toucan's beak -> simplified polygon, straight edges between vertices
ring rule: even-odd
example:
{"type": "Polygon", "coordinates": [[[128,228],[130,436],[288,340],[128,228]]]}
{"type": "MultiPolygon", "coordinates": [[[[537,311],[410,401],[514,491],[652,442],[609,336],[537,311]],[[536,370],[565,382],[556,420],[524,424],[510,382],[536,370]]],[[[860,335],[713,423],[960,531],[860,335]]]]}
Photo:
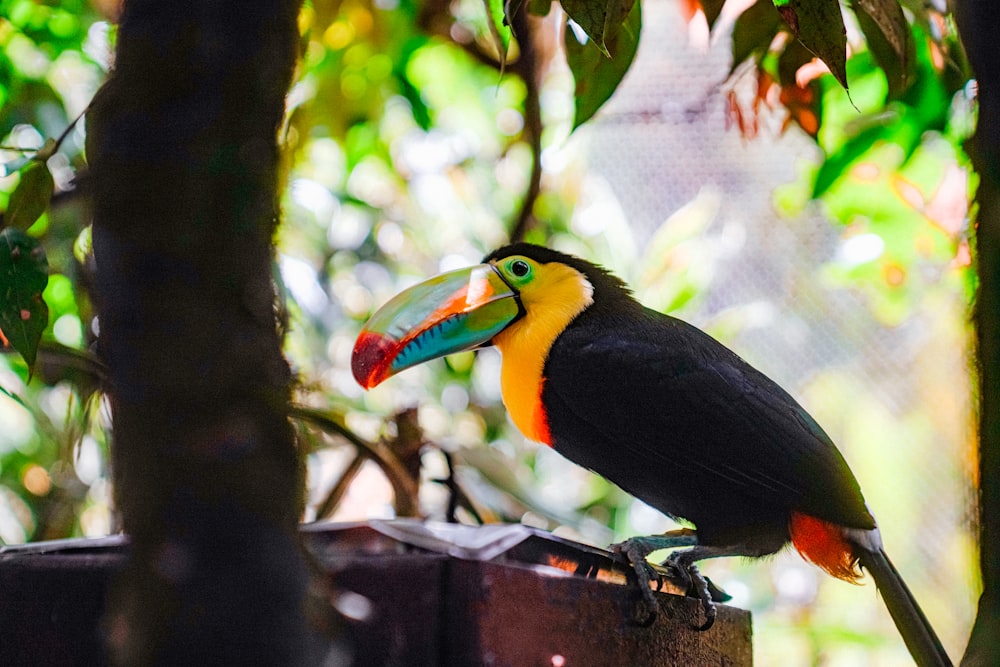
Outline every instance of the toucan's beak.
{"type": "Polygon", "coordinates": [[[364,326],[356,342],[352,357],[352,370],[355,378],[366,390],[374,387],[395,373],[429,360],[485,344],[524,313],[518,294],[491,264],[483,264],[438,275],[401,292],[379,309],[364,326]]]}

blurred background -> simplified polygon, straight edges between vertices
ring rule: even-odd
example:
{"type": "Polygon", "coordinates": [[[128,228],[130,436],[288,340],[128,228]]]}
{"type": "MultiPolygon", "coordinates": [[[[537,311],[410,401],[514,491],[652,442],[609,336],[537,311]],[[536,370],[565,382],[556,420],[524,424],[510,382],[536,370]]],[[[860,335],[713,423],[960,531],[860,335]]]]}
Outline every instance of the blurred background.
{"type": "MultiPolygon", "coordinates": [[[[972,174],[960,147],[974,120],[969,89],[941,83],[935,34],[918,47],[920,94],[910,105],[924,112],[887,118],[886,81],[861,44],[849,61],[850,97],[828,75],[815,80],[824,111],[818,133],[752,71],[732,64],[731,27],[744,4],[729,2],[711,34],[684,1],[646,0],[639,52],[621,87],[594,119],[573,132],[574,80],[562,57],[559,7],[531,26],[534,46],[499,66],[480,1],[312,0],[301,12],[302,56],[284,130],[287,183],[275,274],[284,295],[288,321],[287,354],[298,377],[296,422],[309,465],[305,521],[420,516],[438,519],[521,522],[599,546],[672,527],[662,515],[516,432],[500,404],[498,352],[463,353],[409,370],[366,394],[354,383],[349,362],[355,336],[372,311],[405,286],[441,271],[469,264],[516,235],[603,263],[633,286],[640,301],[703,327],[784,386],[805,405],[840,446],[879,521],[886,547],[955,658],[965,646],[979,590],[974,539],[975,435],[968,313],[974,284],[967,238],[972,174]],[[870,131],[909,132],[907,149],[870,131]]],[[[99,332],[89,291],[92,282],[82,121],[73,126],[48,164],[57,185],[52,206],[29,232],[45,239],[51,273],[45,296],[51,314],[33,378],[17,355],[0,355],[0,539],[4,544],[115,532],[107,459],[110,426],[93,349],[99,332]]],[[[0,206],[17,185],[30,150],[63,133],[85,108],[111,67],[116,2],[0,0],[0,206]]],[[[755,659],[762,665],[911,665],[872,583],[858,588],[830,578],[791,552],[762,562],[712,561],[704,571],[755,616],[755,659]]]]}

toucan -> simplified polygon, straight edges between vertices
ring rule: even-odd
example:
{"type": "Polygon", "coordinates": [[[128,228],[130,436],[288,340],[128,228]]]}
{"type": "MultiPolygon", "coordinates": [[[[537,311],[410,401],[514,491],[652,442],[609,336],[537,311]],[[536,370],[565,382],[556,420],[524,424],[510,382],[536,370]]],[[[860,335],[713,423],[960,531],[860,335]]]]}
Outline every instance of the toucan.
{"type": "Polygon", "coordinates": [[[631,561],[649,593],[648,555],[659,548],[678,547],[668,559],[712,612],[708,587],[694,564],[704,559],[727,556],[764,557],[792,544],[803,557],[839,579],[857,583],[865,568],[873,578],[912,656],[920,666],[951,665],[948,655],[916,601],[885,552],[876,522],[845,459],[815,419],[784,389],[708,334],[681,320],[644,307],[619,278],[592,262],[540,246],[517,242],[492,252],[478,265],[444,273],[402,291],[377,311],[361,330],[352,355],[352,371],[359,384],[370,389],[400,371],[439,356],[492,344],[501,351],[501,396],[513,422],[526,437],[552,447],[567,458],[595,472],[665,514],[693,525],[657,536],[637,537],[614,546],[631,561]]]}

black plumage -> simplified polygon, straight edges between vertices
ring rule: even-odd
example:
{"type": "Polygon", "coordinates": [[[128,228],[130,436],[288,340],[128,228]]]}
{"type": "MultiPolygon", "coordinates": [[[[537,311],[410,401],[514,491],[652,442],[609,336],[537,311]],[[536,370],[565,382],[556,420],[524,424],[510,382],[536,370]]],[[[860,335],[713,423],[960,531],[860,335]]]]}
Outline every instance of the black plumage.
{"type": "MultiPolygon", "coordinates": [[[[501,391],[513,422],[529,437],[549,444],[569,459],[596,472],[660,511],[695,525],[663,535],[633,538],[612,547],[630,561],[641,585],[649,580],[648,554],[658,549],[675,548],[669,558],[675,572],[704,603],[707,629],[712,623],[715,608],[695,562],[717,556],[767,556],[792,542],[802,555],[835,577],[855,582],[861,575],[859,565],[870,572],[910,652],[919,665],[950,665],[948,656],[910,591],[885,553],[875,521],[866,506],[855,477],[827,434],[787,392],[716,340],[685,322],[643,307],[620,280],[595,264],[542,247],[521,243],[499,249],[485,258],[486,265],[450,272],[409,288],[381,308],[359,334],[351,364],[358,382],[369,389],[396,372],[440,355],[493,342],[502,354],[501,391]],[[445,324],[463,334],[448,344],[424,345],[421,337],[445,324]]],[[[652,610],[658,606],[647,584],[640,587],[652,610]]]]}
{"type": "Polygon", "coordinates": [[[619,279],[592,264],[547,249],[521,244],[501,249],[487,260],[522,254],[540,262],[560,261],[582,272],[594,287],[594,303],[577,316],[554,342],[545,363],[542,399],[555,449],[572,460],[595,471],[666,514],[694,523],[702,545],[733,545],[752,535],[758,543],[767,532],[775,550],[788,542],[789,512],[798,511],[847,527],[872,530],[876,525],[865,505],[859,486],[839,451],[814,419],[781,387],[710,336],[681,320],[650,310],[636,301],[619,279]]]}

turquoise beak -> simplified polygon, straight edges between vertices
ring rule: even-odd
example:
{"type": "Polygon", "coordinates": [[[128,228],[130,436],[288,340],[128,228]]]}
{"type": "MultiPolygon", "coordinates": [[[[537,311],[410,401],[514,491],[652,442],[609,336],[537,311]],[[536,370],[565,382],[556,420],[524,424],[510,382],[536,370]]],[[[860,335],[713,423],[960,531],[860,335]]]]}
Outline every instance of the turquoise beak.
{"type": "Polygon", "coordinates": [[[488,344],[491,339],[524,313],[518,294],[491,264],[482,264],[441,274],[411,287],[396,295],[376,312],[365,325],[358,337],[352,354],[352,371],[357,382],[368,390],[389,377],[405,369],[438,357],[488,344]]]}

